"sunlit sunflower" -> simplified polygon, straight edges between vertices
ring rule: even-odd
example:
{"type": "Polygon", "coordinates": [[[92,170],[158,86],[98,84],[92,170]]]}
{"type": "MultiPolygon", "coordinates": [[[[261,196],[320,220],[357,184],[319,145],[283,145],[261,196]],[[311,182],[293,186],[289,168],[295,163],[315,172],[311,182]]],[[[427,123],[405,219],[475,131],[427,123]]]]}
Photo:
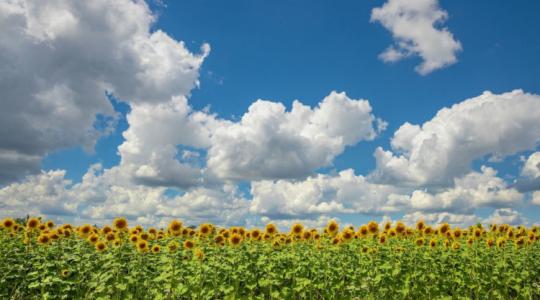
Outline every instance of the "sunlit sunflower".
{"type": "Polygon", "coordinates": [[[302,235],[302,239],[306,241],[310,240],[312,237],[312,233],[311,231],[307,231],[307,230],[303,232],[302,235]]]}
{"type": "Polygon", "coordinates": [[[152,227],[148,229],[148,233],[154,236],[157,236],[158,231],[156,230],[158,229],[152,227]]]}
{"type": "Polygon", "coordinates": [[[429,243],[429,244],[431,248],[435,248],[437,245],[437,241],[435,239],[431,239],[429,243]]]}
{"type": "Polygon", "coordinates": [[[71,272],[69,270],[65,269],[61,271],[60,275],[64,278],[66,278],[70,276],[71,272]]]}
{"type": "Polygon", "coordinates": [[[255,228],[250,231],[250,237],[255,240],[259,239],[261,235],[261,233],[259,229],[255,228]]]}
{"type": "Polygon", "coordinates": [[[122,245],[122,241],[120,239],[116,239],[111,243],[116,247],[118,247],[122,245]]]}
{"type": "Polygon", "coordinates": [[[421,232],[422,232],[425,227],[425,223],[424,220],[420,220],[418,221],[417,221],[416,225],[416,229],[421,232]]]}
{"type": "Polygon", "coordinates": [[[370,221],[367,225],[369,233],[373,234],[377,234],[379,229],[379,227],[378,223],[374,221],[370,221]]]}
{"type": "Polygon", "coordinates": [[[55,227],[55,225],[53,221],[50,220],[45,223],[48,228],[51,229],[54,227],[55,227]]]}
{"type": "Polygon", "coordinates": [[[494,239],[489,239],[486,241],[486,245],[491,248],[495,243],[493,240],[494,239]]]}
{"type": "Polygon", "coordinates": [[[509,228],[507,231],[507,237],[510,239],[512,239],[514,235],[514,232],[512,228],[509,228]]]}
{"type": "Polygon", "coordinates": [[[296,235],[300,235],[303,231],[304,228],[302,224],[300,223],[295,223],[291,228],[291,233],[292,233],[296,235]]]}
{"type": "Polygon", "coordinates": [[[129,238],[132,243],[137,243],[139,240],[139,236],[135,234],[134,234],[129,237],[131,238],[129,238]]]}
{"type": "Polygon", "coordinates": [[[474,239],[472,237],[468,239],[467,238],[467,243],[469,246],[473,244],[474,243],[474,239]]]}
{"type": "Polygon", "coordinates": [[[156,245],[153,245],[151,249],[152,253],[160,253],[161,251],[161,247],[159,245],[155,244],[156,245]]]}
{"type": "Polygon", "coordinates": [[[339,229],[339,225],[336,220],[331,220],[327,223],[326,228],[326,232],[331,236],[335,236],[339,229]]]}
{"type": "Polygon", "coordinates": [[[525,239],[524,237],[520,237],[518,238],[517,238],[514,242],[517,247],[520,247],[524,245],[525,243],[525,239]]]}
{"type": "Polygon", "coordinates": [[[168,227],[169,231],[174,232],[172,233],[181,232],[183,225],[183,223],[181,221],[177,220],[173,220],[169,223],[168,227]]]}
{"type": "Polygon", "coordinates": [[[391,228],[393,229],[388,230],[388,235],[392,237],[393,237],[397,236],[397,232],[395,228],[391,228]]]}
{"type": "Polygon", "coordinates": [[[332,241],[331,241],[333,245],[338,245],[341,243],[341,239],[338,234],[337,237],[336,235],[333,239],[332,237],[332,241]]]}
{"type": "Polygon", "coordinates": [[[128,229],[128,223],[126,219],[122,217],[119,217],[114,219],[113,224],[114,228],[120,231],[123,231],[128,229]]]}
{"type": "Polygon", "coordinates": [[[270,224],[266,224],[265,228],[265,232],[271,235],[273,235],[277,233],[277,227],[272,223],[268,223],[270,224]]]}
{"type": "Polygon", "coordinates": [[[430,226],[426,226],[424,229],[424,234],[429,235],[433,234],[434,232],[433,228],[430,226]]]}
{"type": "Polygon", "coordinates": [[[459,242],[457,242],[457,241],[453,243],[452,247],[455,251],[456,250],[460,249],[461,246],[459,242]]]}
{"type": "Polygon", "coordinates": [[[478,238],[482,236],[482,229],[478,228],[477,227],[474,231],[474,235],[477,239],[478,238]]]}
{"type": "Polygon", "coordinates": [[[94,233],[90,235],[87,239],[90,243],[94,244],[99,240],[99,236],[96,234],[94,233]]]}
{"type": "Polygon", "coordinates": [[[438,229],[440,234],[444,236],[450,231],[450,225],[448,223],[444,223],[440,225],[438,229]]]}
{"type": "Polygon", "coordinates": [[[14,220],[11,218],[5,218],[2,222],[2,227],[6,228],[7,229],[12,229],[15,224],[16,224],[14,220]]]}
{"type": "Polygon", "coordinates": [[[102,252],[106,250],[107,246],[103,241],[99,241],[95,243],[95,247],[96,251],[101,252],[102,252]]]}
{"type": "Polygon", "coordinates": [[[364,225],[360,226],[360,227],[358,231],[358,235],[361,237],[363,237],[367,235],[369,231],[368,227],[367,225],[364,225]]]}
{"type": "Polygon", "coordinates": [[[497,239],[496,244],[498,248],[500,248],[504,246],[506,242],[506,239],[503,237],[501,237],[497,239]]]}
{"type": "Polygon", "coordinates": [[[190,240],[185,240],[183,244],[183,247],[187,249],[192,249],[195,245],[194,241],[190,240]]]}
{"type": "Polygon", "coordinates": [[[129,234],[132,235],[138,235],[140,232],[138,228],[133,228],[129,230],[129,234]]]}
{"type": "Polygon", "coordinates": [[[272,244],[273,248],[278,248],[282,245],[281,244],[279,239],[276,239],[272,241],[272,244]]]}
{"type": "Polygon", "coordinates": [[[242,241],[242,236],[239,234],[232,234],[230,238],[229,239],[229,243],[234,246],[235,246],[239,245],[242,241]]]}
{"type": "Polygon", "coordinates": [[[451,244],[450,239],[449,241],[448,239],[444,241],[444,245],[447,249],[451,244]]]}
{"type": "Polygon", "coordinates": [[[45,224],[40,224],[38,227],[39,230],[42,231],[46,230],[47,228],[45,224]]]}
{"type": "Polygon", "coordinates": [[[423,246],[424,244],[424,238],[417,238],[415,242],[416,245],[419,246],[423,246]]]}
{"type": "Polygon", "coordinates": [[[214,242],[217,244],[221,244],[225,239],[221,234],[214,237],[214,242]]]}
{"type": "Polygon", "coordinates": [[[106,234],[105,239],[110,242],[111,241],[115,240],[116,238],[115,234],[111,232],[110,232],[106,234]]]}
{"type": "Polygon", "coordinates": [[[406,228],[405,224],[400,221],[399,220],[396,224],[396,225],[395,229],[398,234],[401,234],[405,232],[406,228]]]}
{"type": "Polygon", "coordinates": [[[137,243],[137,249],[140,253],[144,253],[148,251],[149,250],[149,246],[147,241],[145,240],[139,240],[137,243]]]}
{"type": "Polygon", "coordinates": [[[112,232],[113,229],[109,226],[105,225],[101,230],[101,231],[103,234],[107,234],[111,232],[112,232]]]}
{"type": "Polygon", "coordinates": [[[350,241],[354,236],[354,231],[353,231],[349,228],[345,230],[341,233],[342,240],[343,239],[345,241],[350,241]]]}
{"type": "Polygon", "coordinates": [[[31,230],[37,229],[40,224],[40,220],[37,218],[29,218],[27,222],[27,227],[30,231],[31,230]]]}
{"type": "Polygon", "coordinates": [[[38,243],[41,244],[48,244],[50,242],[50,238],[49,237],[47,234],[41,234],[37,239],[38,243]]]}
{"type": "Polygon", "coordinates": [[[391,226],[392,228],[392,224],[389,220],[388,222],[386,222],[384,226],[384,230],[386,231],[390,230],[391,226]]]}
{"type": "Polygon", "coordinates": [[[381,234],[379,237],[379,243],[384,244],[386,241],[386,234],[381,234]]]}
{"type": "Polygon", "coordinates": [[[455,228],[452,233],[453,233],[453,237],[457,239],[461,237],[460,236],[462,235],[462,230],[459,228],[455,228]]]}
{"type": "Polygon", "coordinates": [[[91,232],[92,230],[92,226],[88,224],[86,224],[79,227],[79,234],[80,234],[84,237],[88,236],[91,232]]]}

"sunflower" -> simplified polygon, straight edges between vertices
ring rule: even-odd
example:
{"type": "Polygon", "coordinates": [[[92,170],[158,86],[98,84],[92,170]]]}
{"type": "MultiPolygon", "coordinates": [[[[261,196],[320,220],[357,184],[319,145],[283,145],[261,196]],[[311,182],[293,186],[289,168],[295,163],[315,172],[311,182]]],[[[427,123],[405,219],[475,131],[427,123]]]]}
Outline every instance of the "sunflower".
{"type": "Polygon", "coordinates": [[[140,240],[139,239],[138,235],[134,234],[130,236],[130,240],[132,243],[136,243],[140,240]]]}
{"type": "Polygon", "coordinates": [[[242,238],[240,234],[232,234],[230,238],[229,239],[229,243],[234,246],[238,245],[242,242],[242,238]]]}
{"type": "Polygon", "coordinates": [[[128,223],[126,219],[122,217],[120,217],[114,219],[113,224],[114,228],[120,231],[128,230],[127,229],[128,227],[128,223]]]}
{"type": "Polygon", "coordinates": [[[51,241],[50,240],[49,236],[45,234],[41,234],[37,239],[38,243],[41,244],[47,244],[51,241]]]}
{"type": "Polygon", "coordinates": [[[439,233],[444,236],[445,235],[450,231],[450,225],[448,223],[444,223],[440,225],[438,229],[439,229],[439,233]]]}
{"type": "Polygon", "coordinates": [[[40,220],[36,218],[29,218],[27,222],[27,227],[29,230],[33,230],[37,228],[40,224],[40,220]]]}
{"type": "Polygon", "coordinates": [[[435,239],[431,239],[429,243],[429,244],[431,248],[435,248],[437,244],[437,241],[435,239]]]}
{"type": "Polygon", "coordinates": [[[525,241],[524,237],[519,237],[519,238],[515,240],[515,245],[518,247],[520,247],[524,245],[525,241]]]}
{"type": "Polygon", "coordinates": [[[326,232],[331,236],[333,236],[338,232],[339,228],[339,224],[334,220],[330,220],[327,224],[326,228],[326,232]]]}
{"type": "Polygon", "coordinates": [[[218,235],[214,237],[214,241],[216,244],[220,244],[225,240],[224,236],[220,235],[218,235]]]}
{"type": "Polygon", "coordinates": [[[151,249],[152,253],[160,253],[161,251],[161,247],[159,245],[155,244],[156,245],[153,245],[151,249]]]}
{"type": "Polygon", "coordinates": [[[363,247],[362,248],[361,252],[363,253],[367,253],[369,250],[369,248],[365,246],[363,247]]]}
{"type": "Polygon", "coordinates": [[[115,240],[116,238],[115,234],[111,232],[110,232],[106,234],[105,239],[110,242],[111,241],[115,240]]]}
{"type": "Polygon", "coordinates": [[[291,228],[291,233],[296,234],[294,235],[299,235],[303,232],[304,228],[302,224],[300,223],[295,223],[291,228]]]}
{"type": "Polygon", "coordinates": [[[512,239],[514,235],[513,229],[511,228],[510,227],[507,231],[507,237],[510,239],[512,239]]]}
{"type": "Polygon", "coordinates": [[[120,239],[116,239],[111,243],[116,247],[118,247],[122,245],[122,241],[120,239]]]}
{"type": "Polygon", "coordinates": [[[132,235],[138,235],[140,233],[139,229],[135,228],[133,228],[129,230],[129,234],[132,235]]]}
{"type": "Polygon", "coordinates": [[[84,226],[79,227],[79,234],[83,235],[81,236],[85,236],[89,235],[92,230],[92,226],[88,224],[82,225],[84,226]]]}
{"type": "Polygon", "coordinates": [[[504,246],[506,242],[506,239],[503,237],[501,237],[497,239],[496,244],[498,248],[500,248],[504,246]]]}
{"type": "Polygon", "coordinates": [[[460,228],[455,228],[452,233],[453,233],[453,237],[457,239],[462,235],[462,232],[460,228]]]}
{"type": "Polygon", "coordinates": [[[451,243],[447,238],[444,243],[444,245],[447,249],[450,245],[451,243]]]}
{"type": "Polygon", "coordinates": [[[157,234],[157,229],[152,227],[148,229],[148,233],[154,236],[158,235],[157,234]]]}
{"type": "Polygon", "coordinates": [[[16,224],[14,220],[11,218],[5,218],[2,222],[2,226],[7,229],[12,229],[15,224],[16,224]]]}
{"type": "Polygon", "coordinates": [[[99,240],[99,236],[96,234],[94,233],[90,235],[87,239],[90,243],[94,244],[99,240]]]}
{"type": "Polygon", "coordinates": [[[65,229],[64,231],[63,229],[63,234],[65,238],[69,238],[71,236],[72,232],[70,229],[65,229]]]}
{"type": "Polygon", "coordinates": [[[184,248],[188,249],[192,249],[195,245],[195,243],[191,240],[185,240],[183,244],[184,248]]]}
{"type": "Polygon", "coordinates": [[[393,228],[388,231],[388,235],[392,236],[390,237],[395,237],[397,235],[397,231],[393,228]]]}
{"type": "Polygon", "coordinates": [[[58,233],[56,232],[58,231],[53,230],[53,231],[49,233],[49,238],[54,241],[58,240],[60,237],[58,233]]]}
{"type": "Polygon", "coordinates": [[[38,227],[39,230],[42,231],[46,230],[47,228],[45,224],[40,224],[38,227]]]}
{"type": "Polygon", "coordinates": [[[312,238],[315,240],[319,240],[321,236],[320,236],[319,232],[312,232],[312,238]]]}
{"type": "Polygon", "coordinates": [[[467,242],[467,243],[469,246],[473,244],[474,243],[474,239],[472,237],[468,239],[467,242]]]}
{"type": "Polygon", "coordinates": [[[50,220],[46,222],[46,226],[51,229],[55,226],[54,222],[50,220]]]}
{"type": "Polygon", "coordinates": [[[477,238],[481,237],[482,233],[482,230],[480,228],[476,228],[474,231],[474,236],[477,238]]]}
{"type": "Polygon", "coordinates": [[[150,235],[148,233],[144,232],[139,235],[140,239],[148,241],[149,239],[150,241],[150,235]]]}
{"type": "Polygon", "coordinates": [[[275,225],[272,223],[270,223],[265,226],[265,232],[271,235],[275,235],[273,234],[277,233],[277,229],[275,225]]]}
{"type": "Polygon", "coordinates": [[[386,234],[381,234],[379,237],[379,243],[384,244],[386,241],[386,234]]]}
{"type": "Polygon", "coordinates": [[[416,229],[420,232],[422,232],[425,226],[425,224],[424,220],[419,220],[416,224],[416,229]]]}
{"type": "Polygon", "coordinates": [[[489,239],[486,241],[486,245],[490,248],[494,245],[494,243],[493,239],[489,239]]]}
{"type": "Polygon", "coordinates": [[[360,227],[358,231],[358,235],[361,237],[363,237],[367,235],[369,231],[368,227],[367,225],[364,225],[360,226],[360,227]]]}
{"type": "Polygon", "coordinates": [[[307,241],[311,239],[312,237],[312,232],[310,231],[304,231],[302,234],[302,239],[307,241]]]}
{"type": "Polygon", "coordinates": [[[199,228],[199,233],[204,236],[206,236],[210,234],[212,229],[211,225],[206,223],[202,224],[201,224],[199,228]]]}
{"type": "Polygon", "coordinates": [[[101,252],[105,251],[107,247],[105,243],[103,241],[99,241],[95,243],[95,247],[96,251],[101,252]]]}
{"type": "Polygon", "coordinates": [[[453,243],[452,247],[455,251],[456,250],[460,249],[461,246],[459,242],[457,242],[457,241],[453,243]]]}
{"type": "Polygon", "coordinates": [[[137,249],[140,253],[144,253],[148,251],[149,249],[149,245],[147,241],[143,240],[139,240],[136,245],[137,245],[137,249]]]}
{"type": "Polygon", "coordinates": [[[419,246],[423,246],[424,244],[424,238],[417,238],[415,242],[416,245],[419,246]]]}
{"type": "Polygon", "coordinates": [[[238,234],[242,236],[243,238],[246,234],[246,232],[245,228],[241,227],[239,227],[238,230],[238,234]]]}
{"type": "Polygon", "coordinates": [[[400,221],[399,220],[396,224],[396,225],[395,229],[398,234],[402,234],[406,230],[406,226],[400,221]]]}
{"type": "Polygon", "coordinates": [[[261,235],[261,231],[259,229],[255,228],[250,231],[250,237],[255,240],[257,240],[261,235]]]}
{"type": "Polygon", "coordinates": [[[64,278],[65,278],[69,277],[71,273],[70,272],[69,270],[65,269],[61,271],[60,275],[64,278]]]}
{"type": "Polygon", "coordinates": [[[391,226],[392,228],[392,224],[389,220],[388,222],[386,222],[384,226],[384,230],[386,231],[390,230],[391,226]]]}
{"type": "Polygon", "coordinates": [[[275,248],[279,248],[281,245],[280,240],[278,239],[276,239],[272,241],[272,246],[275,248]]]}
{"type": "Polygon", "coordinates": [[[344,230],[341,235],[344,241],[348,241],[352,239],[354,236],[354,231],[350,230],[350,228],[349,228],[345,230],[344,230]]]}
{"type": "Polygon", "coordinates": [[[340,244],[341,240],[339,236],[335,236],[332,240],[332,244],[335,245],[336,245],[340,244]]]}
{"type": "Polygon", "coordinates": [[[367,224],[368,230],[371,234],[377,234],[379,229],[379,227],[378,223],[374,221],[371,221],[367,224]]]}
{"type": "Polygon", "coordinates": [[[179,246],[178,242],[174,241],[172,241],[168,243],[167,247],[169,252],[172,253],[176,252],[178,250],[179,246]]]}
{"type": "Polygon", "coordinates": [[[490,231],[493,232],[497,231],[497,225],[495,224],[491,224],[490,227],[490,231]]]}
{"type": "Polygon", "coordinates": [[[103,234],[107,234],[111,232],[112,232],[112,228],[109,226],[105,225],[101,230],[101,231],[103,234]]]}
{"type": "Polygon", "coordinates": [[[183,223],[181,221],[177,220],[173,220],[169,223],[168,228],[168,230],[174,233],[179,232],[181,232],[183,225],[183,223]]]}

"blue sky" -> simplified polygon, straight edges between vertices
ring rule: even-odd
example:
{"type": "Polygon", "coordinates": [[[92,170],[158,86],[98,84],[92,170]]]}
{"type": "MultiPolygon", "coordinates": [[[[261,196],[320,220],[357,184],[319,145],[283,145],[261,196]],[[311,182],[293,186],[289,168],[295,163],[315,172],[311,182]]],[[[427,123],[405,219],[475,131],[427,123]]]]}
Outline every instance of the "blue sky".
{"type": "MultiPolygon", "coordinates": [[[[378,21],[370,21],[373,9],[384,5],[388,1],[272,1],[169,1],[164,4],[149,3],[150,10],[157,19],[150,27],[150,32],[160,30],[176,41],[184,41],[186,50],[199,56],[201,44],[208,43],[212,49],[202,63],[196,66],[199,83],[186,96],[193,111],[203,111],[206,107],[219,118],[237,122],[257,99],[281,102],[290,111],[294,99],[314,108],[332,91],[344,92],[352,99],[365,99],[369,101],[372,114],[389,124],[374,139],[355,142],[334,156],[331,163],[311,168],[311,174],[331,174],[352,168],[355,174],[366,176],[376,169],[374,154],[378,146],[390,151],[393,134],[406,122],[420,125],[434,118],[439,110],[478,96],[487,90],[497,95],[520,89],[535,96],[540,93],[540,39],[540,22],[536,16],[540,3],[528,1],[431,1],[436,7],[431,10],[447,12],[447,17],[434,27],[438,29],[446,28],[461,45],[461,50],[455,51],[456,61],[422,75],[414,70],[423,60],[417,52],[396,62],[384,62],[377,56],[397,41],[391,31],[378,21]]],[[[131,101],[114,88],[113,95],[123,101],[111,101],[118,118],[111,134],[96,139],[93,153],[75,141],[43,150],[39,169],[44,171],[65,170],[64,178],[78,184],[92,164],[101,163],[105,170],[120,165],[121,157],[117,147],[126,141],[122,134],[131,126],[126,119],[131,101]]],[[[504,156],[501,162],[488,162],[489,150],[483,157],[473,156],[470,171],[479,172],[482,165],[493,167],[509,186],[521,177],[520,173],[528,156],[540,149],[539,141],[504,156]]],[[[352,223],[386,215],[400,217],[415,210],[369,213],[345,213],[339,211],[303,216],[293,213],[284,219],[315,219],[321,216],[336,217],[352,223]]],[[[507,206],[499,204],[474,206],[475,214],[486,219],[496,209],[516,210],[531,223],[540,221],[539,206],[513,203],[507,206]]],[[[249,204],[251,182],[259,179],[244,178],[230,183],[240,188],[249,204]]],[[[161,185],[165,188],[174,189],[178,195],[197,187],[181,188],[161,185]]],[[[410,195],[414,189],[422,190],[430,185],[424,182],[403,193],[410,195]]],[[[260,215],[252,208],[246,219],[257,219],[260,215]]],[[[524,203],[530,203],[532,195],[528,192],[523,194],[524,203]]],[[[22,176],[16,181],[5,182],[4,186],[25,180],[22,176]]],[[[106,98],[104,90],[95,92],[106,98]]],[[[454,213],[443,209],[432,211],[454,213]]],[[[208,150],[201,147],[202,156],[208,150]]],[[[277,181],[283,178],[264,178],[277,181]]],[[[333,199],[322,199],[329,204],[333,199]]],[[[26,175],[40,173],[34,170],[26,175]]],[[[305,180],[305,176],[292,182],[305,180]]],[[[512,143],[511,139],[500,143],[512,143]]],[[[77,218],[77,213],[68,218],[77,218]]],[[[6,102],[2,106],[13,105],[6,102]]]]}

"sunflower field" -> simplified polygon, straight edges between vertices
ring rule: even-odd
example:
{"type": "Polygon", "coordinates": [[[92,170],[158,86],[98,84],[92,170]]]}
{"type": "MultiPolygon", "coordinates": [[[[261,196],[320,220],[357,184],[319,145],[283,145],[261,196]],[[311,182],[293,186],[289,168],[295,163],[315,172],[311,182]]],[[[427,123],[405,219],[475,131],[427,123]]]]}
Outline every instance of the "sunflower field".
{"type": "Polygon", "coordinates": [[[445,224],[430,226],[421,221],[411,228],[400,222],[381,224],[371,222],[356,228],[343,227],[331,220],[323,230],[311,229],[295,223],[287,232],[280,232],[274,224],[267,224],[265,228],[221,227],[203,223],[196,227],[186,227],[178,220],[171,221],[167,228],[129,227],[126,219],[118,218],[109,226],[97,227],[88,224],[76,227],[69,224],[59,225],[33,217],[23,221],[6,218],[0,224],[0,299],[397,299],[540,299],[540,227],[493,225],[487,228],[477,225],[462,229],[445,224]]]}

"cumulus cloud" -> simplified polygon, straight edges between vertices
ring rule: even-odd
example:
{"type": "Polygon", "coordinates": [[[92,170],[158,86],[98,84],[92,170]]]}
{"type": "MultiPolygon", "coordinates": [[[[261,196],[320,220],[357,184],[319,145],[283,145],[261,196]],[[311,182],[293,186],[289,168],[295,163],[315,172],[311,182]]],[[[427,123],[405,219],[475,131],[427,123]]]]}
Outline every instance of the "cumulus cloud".
{"type": "Polygon", "coordinates": [[[522,176],[517,179],[515,184],[516,188],[522,192],[536,191],[540,190],[540,152],[534,152],[526,159],[520,174],[522,176]]]}
{"type": "Polygon", "coordinates": [[[479,207],[506,207],[518,204],[523,200],[524,195],[515,189],[510,187],[500,178],[496,176],[497,172],[492,168],[481,166],[481,172],[472,172],[460,178],[455,178],[454,186],[435,193],[431,193],[420,190],[416,190],[411,194],[410,203],[412,209],[425,211],[454,212],[465,214],[469,214],[479,207]]]}
{"type": "Polygon", "coordinates": [[[469,172],[473,161],[489,155],[499,158],[522,151],[534,149],[540,141],[540,95],[526,93],[521,90],[496,95],[486,91],[481,96],[465,100],[450,107],[439,110],[434,118],[421,125],[403,124],[394,134],[391,140],[392,151],[386,151],[379,147],[375,150],[376,168],[368,177],[374,181],[407,186],[451,185],[455,177],[460,177],[469,172]]]}
{"type": "Polygon", "coordinates": [[[482,219],[474,214],[459,214],[447,212],[430,213],[420,212],[413,212],[405,214],[402,218],[403,222],[411,226],[417,222],[421,220],[425,221],[428,224],[439,225],[437,224],[447,223],[453,226],[468,226],[476,224],[482,221],[482,219]]]}
{"type": "Polygon", "coordinates": [[[209,50],[209,45],[203,45],[200,56],[192,54],[183,43],[175,40],[160,30],[150,31],[155,18],[144,1],[117,0],[79,1],[60,0],[50,1],[14,0],[0,3],[0,98],[2,102],[0,119],[0,183],[5,183],[39,171],[39,164],[43,156],[58,149],[80,146],[91,152],[96,140],[105,133],[95,128],[96,116],[101,115],[113,125],[116,114],[106,95],[106,91],[114,93],[117,98],[128,100],[133,103],[156,103],[169,102],[172,95],[183,96],[198,84],[199,68],[209,50]]]}
{"type": "Polygon", "coordinates": [[[211,145],[208,152],[208,169],[220,178],[236,180],[251,180],[289,178],[300,178],[310,175],[316,169],[330,165],[335,157],[344,151],[345,147],[354,145],[363,140],[372,140],[385,126],[384,122],[371,114],[372,109],[368,101],[351,99],[344,93],[331,92],[315,109],[294,100],[291,111],[287,111],[283,104],[274,102],[259,100],[252,104],[239,122],[225,126],[216,129],[211,139],[211,145]]]}
{"type": "Polygon", "coordinates": [[[381,7],[373,8],[371,15],[371,22],[379,22],[388,30],[392,33],[395,43],[387,48],[384,52],[379,55],[379,58],[385,62],[395,62],[407,57],[414,55],[419,55],[422,59],[422,63],[415,68],[418,73],[425,75],[433,71],[455,63],[457,59],[456,55],[462,48],[460,43],[446,27],[440,27],[448,19],[448,13],[439,7],[438,0],[389,0],[381,7]]]}
{"type": "Polygon", "coordinates": [[[519,212],[513,209],[509,208],[502,208],[496,210],[487,218],[483,222],[487,224],[500,224],[521,225],[529,223],[519,212]]]}

